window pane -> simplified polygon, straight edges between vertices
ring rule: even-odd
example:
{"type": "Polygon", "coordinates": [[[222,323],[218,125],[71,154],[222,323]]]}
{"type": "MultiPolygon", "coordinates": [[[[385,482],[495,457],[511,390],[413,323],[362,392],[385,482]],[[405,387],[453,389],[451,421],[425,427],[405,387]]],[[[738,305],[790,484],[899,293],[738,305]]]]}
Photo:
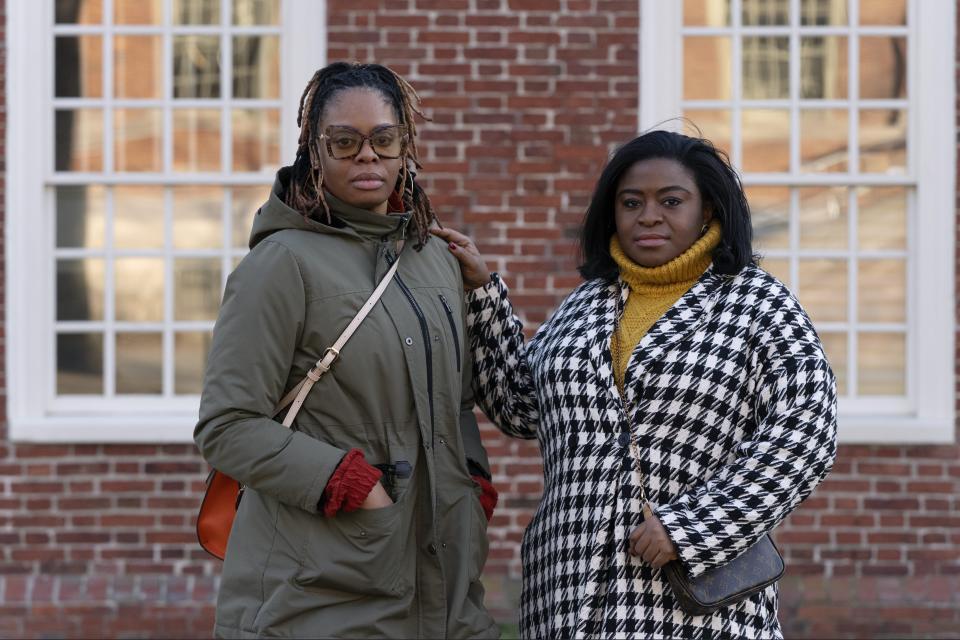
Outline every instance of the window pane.
{"type": "Polygon", "coordinates": [[[104,393],[103,380],[103,335],[98,333],[84,333],[80,334],[57,334],[57,394],[89,394],[100,395],[104,393]]]}
{"type": "Polygon", "coordinates": [[[906,25],[906,0],[860,0],[859,13],[861,25],[906,25]]]}
{"type": "Polygon", "coordinates": [[[847,188],[841,187],[810,187],[798,189],[800,198],[800,247],[804,249],[847,249],[849,233],[848,200],[847,188]]]}
{"type": "Polygon", "coordinates": [[[258,208],[269,198],[270,186],[265,185],[236,187],[232,189],[232,235],[234,248],[247,248],[254,218],[258,208]]]}
{"type": "Polygon", "coordinates": [[[280,0],[233,0],[233,24],[238,25],[248,26],[259,25],[279,25],[280,11],[280,0]]]}
{"type": "Polygon", "coordinates": [[[239,36],[233,38],[233,97],[238,98],[251,98],[264,99],[279,98],[280,91],[279,82],[280,73],[279,60],[279,36],[239,36]]]}
{"type": "Polygon", "coordinates": [[[173,188],[173,233],[175,249],[215,249],[223,246],[222,231],[223,188],[208,186],[184,186],[173,188]]]}
{"type": "Polygon", "coordinates": [[[706,138],[712,142],[715,147],[729,154],[731,149],[731,112],[727,110],[686,110],[683,115],[690,120],[692,125],[688,134],[693,136],[706,138]]]}
{"type": "Polygon", "coordinates": [[[55,5],[55,21],[59,24],[97,24],[102,22],[103,17],[102,0],[56,0],[55,5]]]}
{"type": "Polygon", "coordinates": [[[220,109],[174,109],[173,114],[173,171],[202,172],[217,172],[221,170],[221,154],[220,109]]]}
{"type": "Polygon", "coordinates": [[[789,114],[788,110],[756,109],[745,109],[742,113],[742,141],[743,157],[742,164],[744,172],[785,172],[789,170],[790,129],[789,114]]]}
{"type": "Polygon", "coordinates": [[[103,71],[102,58],[103,41],[101,36],[87,35],[83,36],[60,36],[55,38],[55,58],[54,62],[55,78],[55,97],[73,97],[98,98],[102,96],[103,71]]]}
{"type": "Polygon", "coordinates": [[[162,0],[113,0],[115,9],[114,14],[114,20],[116,24],[160,24],[162,20],[162,0]]]}
{"type": "Polygon", "coordinates": [[[197,394],[201,392],[203,375],[212,337],[210,332],[176,332],[175,337],[175,390],[175,394],[197,394]]]}
{"type": "Polygon", "coordinates": [[[847,8],[847,0],[801,0],[801,25],[808,26],[846,26],[848,21],[847,8]]]}
{"type": "Polygon", "coordinates": [[[812,173],[846,172],[848,168],[848,144],[849,132],[848,111],[844,109],[805,109],[800,111],[800,136],[801,172],[812,173]]]}
{"type": "Polygon", "coordinates": [[[801,37],[801,97],[805,99],[846,99],[848,94],[848,41],[846,36],[827,36],[823,37],[801,37]]]}
{"type": "Polygon", "coordinates": [[[789,37],[743,37],[743,61],[742,78],[744,99],[785,99],[789,97],[789,37]]]}
{"type": "Polygon", "coordinates": [[[233,135],[233,170],[241,172],[271,171],[276,169],[280,162],[280,111],[276,109],[257,110],[253,109],[235,109],[232,113],[233,135]]]}
{"type": "Polygon", "coordinates": [[[788,188],[782,187],[754,187],[746,188],[746,194],[750,208],[754,235],[754,243],[757,249],[763,250],[778,249],[785,249],[789,247],[790,194],[788,188]]]}
{"type": "Polygon", "coordinates": [[[97,172],[103,169],[103,112],[99,109],[76,109],[62,110],[58,109],[55,113],[55,138],[54,143],[55,167],[57,171],[97,172]]]}
{"type": "Polygon", "coordinates": [[[114,244],[117,249],[139,249],[160,248],[164,247],[164,199],[162,187],[148,186],[128,186],[123,185],[114,187],[114,244]]]}
{"type": "Polygon", "coordinates": [[[128,36],[116,35],[113,40],[114,54],[114,95],[119,98],[134,98],[141,99],[160,98],[162,93],[162,40],[160,36],[128,36]]]}
{"type": "Polygon", "coordinates": [[[220,37],[213,35],[205,35],[173,36],[173,98],[219,98],[221,94],[220,81],[220,37]]]}
{"type": "Polygon", "coordinates": [[[858,264],[858,321],[863,322],[904,322],[906,318],[906,262],[901,259],[867,259],[861,258],[858,264]]]}
{"type": "Polygon", "coordinates": [[[687,100],[728,100],[732,97],[730,91],[731,81],[731,39],[725,36],[683,37],[684,82],[683,87],[683,98],[687,100]]]}
{"type": "Polygon", "coordinates": [[[848,394],[847,379],[847,367],[848,357],[847,348],[848,342],[846,333],[822,332],[820,336],[822,344],[830,365],[834,373],[837,380],[837,393],[842,396],[848,394]]]}
{"type": "Polygon", "coordinates": [[[99,258],[83,258],[81,259],[61,259],[56,261],[56,320],[61,321],[103,321],[104,299],[104,260],[99,258]]]}
{"type": "Polygon", "coordinates": [[[863,250],[906,249],[907,220],[906,209],[906,190],[901,187],[860,187],[858,191],[858,232],[859,248],[863,250]]]}
{"type": "Polygon", "coordinates": [[[860,170],[865,173],[880,173],[901,174],[906,173],[907,115],[906,110],[885,110],[873,109],[860,111],[859,141],[860,145],[860,170]]]}
{"type": "Polygon", "coordinates": [[[115,311],[117,321],[138,322],[158,322],[163,321],[164,263],[162,258],[118,258],[115,262],[115,311]]]}
{"type": "Polygon", "coordinates": [[[220,0],[173,0],[173,24],[220,24],[220,0]]]}
{"type": "Polygon", "coordinates": [[[845,321],[847,317],[848,282],[847,273],[847,260],[838,259],[801,259],[799,263],[799,299],[803,307],[814,322],[845,321]]]}
{"type": "Polygon", "coordinates": [[[116,338],[116,393],[121,394],[162,394],[162,333],[117,333],[116,338]]]}
{"type": "Polygon", "coordinates": [[[902,98],[906,96],[907,72],[907,43],[905,37],[884,36],[880,37],[860,36],[860,98],[865,99],[881,99],[902,98]]]}
{"type": "Polygon", "coordinates": [[[730,0],[683,0],[683,25],[688,26],[707,26],[718,27],[729,26],[730,20],[730,0]]]}
{"type": "Polygon", "coordinates": [[[117,171],[147,171],[158,172],[162,170],[162,117],[160,109],[116,109],[115,114],[115,166],[117,171]]]}
{"type": "Polygon", "coordinates": [[[742,23],[747,26],[789,25],[789,0],[742,0],[742,23]]]}
{"type": "Polygon", "coordinates": [[[174,260],[174,268],[175,320],[196,321],[216,320],[221,294],[221,261],[217,258],[183,258],[174,260]]]}
{"type": "Polygon", "coordinates": [[[105,189],[99,185],[56,186],[56,247],[61,248],[78,248],[82,247],[99,248],[103,246],[105,229],[105,189]]]}
{"type": "Polygon", "coordinates": [[[789,260],[783,259],[779,259],[763,258],[760,263],[760,266],[763,270],[772,275],[789,288],[793,289],[793,285],[791,281],[789,260]]]}
{"type": "Polygon", "coordinates": [[[906,355],[905,335],[901,333],[858,333],[857,359],[858,371],[858,385],[857,394],[862,395],[876,395],[899,396],[905,395],[906,389],[905,379],[906,355]]]}

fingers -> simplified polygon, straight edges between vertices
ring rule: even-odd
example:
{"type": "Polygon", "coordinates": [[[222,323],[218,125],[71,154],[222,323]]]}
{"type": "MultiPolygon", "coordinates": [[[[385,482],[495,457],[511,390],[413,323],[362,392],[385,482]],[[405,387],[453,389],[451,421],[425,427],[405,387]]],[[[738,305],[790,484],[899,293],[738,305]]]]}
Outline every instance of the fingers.
{"type": "Polygon", "coordinates": [[[467,246],[471,241],[469,237],[451,228],[431,228],[430,232],[443,239],[449,243],[453,243],[460,246],[467,246]]]}
{"type": "Polygon", "coordinates": [[[650,563],[654,568],[659,569],[669,562],[676,558],[675,554],[671,551],[660,549],[654,558],[650,563]]]}

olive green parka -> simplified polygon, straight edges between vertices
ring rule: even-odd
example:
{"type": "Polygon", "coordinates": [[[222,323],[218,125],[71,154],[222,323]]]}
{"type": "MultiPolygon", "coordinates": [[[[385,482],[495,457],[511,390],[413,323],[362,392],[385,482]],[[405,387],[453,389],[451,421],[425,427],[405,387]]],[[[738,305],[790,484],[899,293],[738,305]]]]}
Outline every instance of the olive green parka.
{"type": "Polygon", "coordinates": [[[341,357],[312,390],[290,430],[270,414],[281,397],[299,381],[346,327],[394,260],[398,239],[407,235],[409,215],[379,215],[326,196],[335,218],[333,226],[309,220],[284,204],[280,196],[289,169],[282,169],[268,200],[256,214],[248,253],[229,277],[210,352],[195,439],[206,461],[247,486],[228,543],[217,606],[215,634],[224,637],[498,637],[498,628],[484,607],[480,576],[487,554],[486,520],[467,461],[489,468],[473,412],[470,359],[464,323],[463,289],[458,265],[441,240],[433,239],[418,253],[408,238],[396,278],[341,353],[341,357]],[[324,517],[320,503],[328,481],[343,456],[352,448],[362,449],[368,462],[386,469],[383,482],[395,505],[324,517]]]}

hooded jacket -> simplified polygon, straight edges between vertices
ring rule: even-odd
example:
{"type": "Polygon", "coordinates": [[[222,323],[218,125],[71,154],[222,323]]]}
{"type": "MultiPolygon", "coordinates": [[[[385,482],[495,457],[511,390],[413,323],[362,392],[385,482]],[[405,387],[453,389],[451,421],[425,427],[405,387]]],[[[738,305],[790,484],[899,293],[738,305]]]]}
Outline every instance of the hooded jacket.
{"type": "Polygon", "coordinates": [[[346,327],[396,258],[397,241],[407,236],[409,215],[384,215],[352,207],[327,194],[335,224],[327,225],[305,218],[281,201],[288,170],[282,168],[268,200],[256,214],[248,252],[228,280],[209,355],[195,439],[206,461],[247,486],[228,543],[217,606],[215,634],[226,637],[497,637],[498,629],[484,607],[480,574],[487,555],[486,521],[467,462],[489,468],[473,412],[470,357],[466,342],[462,283],[458,265],[441,241],[430,240],[419,253],[406,241],[397,276],[341,353],[333,368],[313,388],[290,430],[271,414],[277,401],[300,380],[346,327]],[[368,462],[384,470],[383,483],[394,505],[324,517],[320,502],[327,483],[343,456],[354,447],[362,450],[368,462]]]}

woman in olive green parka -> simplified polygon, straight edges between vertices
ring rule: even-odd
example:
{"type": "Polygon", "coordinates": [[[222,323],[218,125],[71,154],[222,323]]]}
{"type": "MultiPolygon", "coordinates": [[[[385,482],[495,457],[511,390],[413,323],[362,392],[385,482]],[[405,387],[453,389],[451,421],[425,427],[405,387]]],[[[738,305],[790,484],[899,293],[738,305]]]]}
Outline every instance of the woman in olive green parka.
{"type": "Polygon", "coordinates": [[[457,262],[439,239],[428,240],[434,213],[410,170],[417,166],[413,115],[416,95],[404,81],[382,66],[336,63],[318,71],[305,91],[300,110],[301,140],[295,164],[280,171],[269,198],[256,215],[248,253],[228,280],[208,363],[195,439],[205,459],[246,486],[228,544],[217,606],[215,635],[223,637],[498,637],[498,629],[484,607],[480,576],[487,553],[486,526],[492,500],[487,461],[473,414],[470,358],[466,345],[462,282],[457,262]],[[399,272],[332,368],[314,387],[290,430],[270,414],[278,400],[302,378],[352,319],[399,254],[399,272]]]}

